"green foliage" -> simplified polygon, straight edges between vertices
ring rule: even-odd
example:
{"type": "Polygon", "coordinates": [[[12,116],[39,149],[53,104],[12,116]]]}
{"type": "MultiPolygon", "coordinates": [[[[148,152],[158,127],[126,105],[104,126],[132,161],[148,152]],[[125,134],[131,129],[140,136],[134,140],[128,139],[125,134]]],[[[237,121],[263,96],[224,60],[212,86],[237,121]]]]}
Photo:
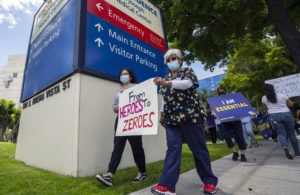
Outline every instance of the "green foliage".
{"type": "MultiPolygon", "coordinates": [[[[94,176],[82,178],[75,178],[68,176],[64,176],[29,166],[28,166],[21,162],[15,160],[14,156],[16,145],[11,143],[0,143],[0,185],[1,183],[0,194],[7,194],[5,195],[14,194],[52,194],[72,194],[76,195],[81,194],[85,195],[96,194],[107,194],[114,195],[127,194],[157,183],[159,177],[163,169],[163,161],[147,164],[147,171],[149,179],[141,183],[136,184],[132,184],[131,180],[135,177],[138,171],[136,167],[134,167],[118,170],[114,178],[114,188],[106,187],[97,181],[94,176]]],[[[186,144],[183,145],[181,164],[181,172],[185,172],[195,168],[194,163],[193,156],[188,148],[186,144]]],[[[231,150],[227,148],[225,144],[216,144],[214,145],[208,145],[208,147],[212,161],[227,155],[231,153],[231,150]]]]}
{"type": "Polygon", "coordinates": [[[10,100],[0,99],[0,141],[3,141],[3,137],[4,133],[8,127],[9,128],[14,129],[15,125],[18,123],[20,116],[21,111],[19,108],[15,108],[15,104],[14,102],[10,100]]]}
{"type": "MultiPolygon", "coordinates": [[[[216,64],[220,62],[224,65],[227,65],[228,56],[233,54],[238,45],[237,40],[242,39],[247,35],[246,43],[257,42],[264,40],[267,35],[279,36],[277,31],[272,25],[273,20],[268,13],[268,9],[272,9],[272,7],[267,7],[266,1],[256,0],[247,1],[235,0],[206,0],[202,1],[196,0],[162,0],[164,1],[153,0],[162,10],[164,15],[167,38],[170,47],[177,47],[185,52],[185,60],[190,61],[199,60],[205,64],[205,69],[213,70],[216,64]]],[[[300,7],[298,1],[292,1],[284,0],[285,6],[282,10],[287,10],[290,17],[294,25],[299,29],[300,21],[300,7]]],[[[296,36],[295,45],[300,38],[296,36]]],[[[281,11],[278,15],[283,14],[281,11]]],[[[286,25],[282,23],[280,25],[286,25]]]]}
{"type": "MultiPolygon", "coordinates": [[[[228,0],[205,1],[189,0],[168,0],[158,4],[163,10],[168,41],[175,46],[185,51],[189,51],[184,58],[187,60],[199,60],[205,63],[207,68],[213,68],[219,61],[227,58],[229,52],[233,50],[234,46],[233,41],[234,40],[242,36],[252,30],[256,32],[250,37],[255,40],[261,39],[263,34],[257,30],[262,28],[263,22],[266,18],[266,8],[264,2],[257,0],[250,1],[228,0]]],[[[161,1],[153,1],[157,3],[161,1]]]]}
{"type": "Polygon", "coordinates": [[[280,44],[281,43],[279,38],[276,39],[272,38],[267,38],[263,40],[255,42],[248,42],[244,40],[237,41],[237,46],[233,54],[229,56],[228,61],[228,68],[226,76],[223,79],[221,84],[227,87],[228,92],[233,91],[242,93],[249,99],[253,106],[257,107],[261,107],[261,97],[263,96],[263,92],[262,88],[265,80],[281,77],[296,73],[296,66],[290,59],[287,53],[284,49],[280,44]]]}

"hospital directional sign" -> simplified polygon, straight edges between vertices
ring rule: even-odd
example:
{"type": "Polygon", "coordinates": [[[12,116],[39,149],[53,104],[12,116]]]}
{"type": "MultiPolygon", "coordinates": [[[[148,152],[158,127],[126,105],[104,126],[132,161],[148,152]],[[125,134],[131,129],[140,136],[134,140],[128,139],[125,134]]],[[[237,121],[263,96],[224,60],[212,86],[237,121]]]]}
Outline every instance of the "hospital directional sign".
{"type": "Polygon", "coordinates": [[[87,9],[86,39],[85,62],[84,71],[92,70],[90,71],[101,73],[108,76],[117,78],[119,72],[122,68],[127,67],[131,68],[136,74],[139,81],[143,81],[149,78],[157,76],[164,76],[167,69],[163,62],[163,55],[166,50],[166,46],[160,10],[146,0],[88,0],[87,9]]]}
{"type": "Polygon", "coordinates": [[[160,10],[147,0],[52,0],[50,1],[45,1],[35,16],[28,48],[21,97],[20,101],[23,102],[44,90],[59,82],[71,74],[80,72],[98,77],[115,81],[119,80],[118,75],[119,71],[125,67],[131,68],[137,76],[139,82],[158,76],[164,76],[167,70],[167,66],[163,62],[163,56],[166,50],[166,44],[165,37],[160,10]]]}

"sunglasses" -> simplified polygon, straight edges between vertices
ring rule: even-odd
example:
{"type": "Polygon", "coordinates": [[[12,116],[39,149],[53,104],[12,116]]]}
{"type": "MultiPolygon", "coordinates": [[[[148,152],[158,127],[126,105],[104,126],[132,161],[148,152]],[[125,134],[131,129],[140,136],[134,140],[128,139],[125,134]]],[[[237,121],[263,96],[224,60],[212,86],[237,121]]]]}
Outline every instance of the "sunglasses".
{"type": "Polygon", "coordinates": [[[170,57],[172,58],[168,58],[166,61],[167,63],[171,61],[174,61],[178,59],[177,57],[170,57]]]}

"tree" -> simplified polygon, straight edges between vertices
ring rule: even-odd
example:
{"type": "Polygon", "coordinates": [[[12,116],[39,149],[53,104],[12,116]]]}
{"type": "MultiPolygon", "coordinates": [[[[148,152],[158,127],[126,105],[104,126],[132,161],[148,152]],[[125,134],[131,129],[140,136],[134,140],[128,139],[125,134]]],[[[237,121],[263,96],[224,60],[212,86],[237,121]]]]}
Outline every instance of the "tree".
{"type": "Polygon", "coordinates": [[[270,28],[272,35],[278,36],[280,35],[294,62],[300,71],[300,40],[299,27],[300,21],[299,17],[300,9],[300,2],[295,0],[267,0],[263,1],[259,0],[206,0],[201,1],[195,0],[162,0],[164,1],[152,0],[163,10],[168,41],[171,43],[171,46],[175,46],[187,52],[184,59],[188,61],[199,60],[205,64],[205,68],[213,70],[216,64],[221,61],[226,64],[228,59],[228,55],[232,54],[236,46],[236,40],[240,39],[247,35],[249,42],[256,42],[264,39],[270,35],[270,28]]]}
{"type": "Polygon", "coordinates": [[[233,53],[233,55],[230,55],[228,59],[228,69],[226,74],[222,81],[222,85],[226,86],[227,90],[230,91],[240,92],[244,94],[254,107],[261,107],[261,98],[263,95],[263,87],[264,81],[270,79],[284,76],[296,73],[296,65],[292,62],[282,44],[282,43],[279,37],[276,38],[278,39],[270,38],[261,41],[253,42],[246,42],[247,36],[241,40],[236,43],[236,48],[233,53]]]}
{"type": "Polygon", "coordinates": [[[8,127],[12,128],[16,122],[18,122],[20,115],[20,109],[15,108],[15,104],[13,101],[9,100],[0,99],[0,141],[4,141],[4,139],[3,137],[7,127],[8,127]]]}

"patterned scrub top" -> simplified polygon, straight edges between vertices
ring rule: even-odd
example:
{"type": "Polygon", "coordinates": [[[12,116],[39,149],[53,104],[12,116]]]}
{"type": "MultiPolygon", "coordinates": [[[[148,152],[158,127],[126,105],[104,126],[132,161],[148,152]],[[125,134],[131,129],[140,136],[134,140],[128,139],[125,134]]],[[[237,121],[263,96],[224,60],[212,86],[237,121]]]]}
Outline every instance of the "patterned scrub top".
{"type": "Polygon", "coordinates": [[[173,89],[166,87],[160,87],[159,93],[163,95],[164,103],[164,123],[168,125],[178,125],[186,123],[199,123],[202,119],[200,113],[202,108],[199,101],[199,97],[195,89],[199,86],[197,77],[192,69],[188,67],[189,68],[181,68],[177,74],[173,78],[170,73],[165,76],[165,80],[169,81],[174,80],[189,80],[193,83],[192,87],[184,90],[178,89],[173,89]]]}

